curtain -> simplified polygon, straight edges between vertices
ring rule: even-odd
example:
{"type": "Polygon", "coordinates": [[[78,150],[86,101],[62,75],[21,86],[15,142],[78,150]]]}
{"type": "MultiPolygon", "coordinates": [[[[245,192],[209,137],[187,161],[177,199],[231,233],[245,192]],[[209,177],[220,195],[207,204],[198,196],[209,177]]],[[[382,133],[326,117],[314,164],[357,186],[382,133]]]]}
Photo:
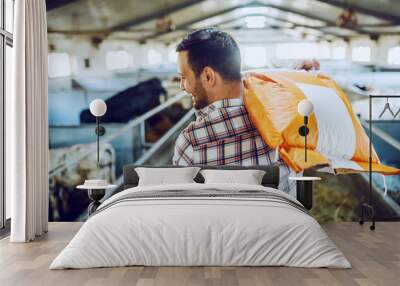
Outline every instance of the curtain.
{"type": "Polygon", "coordinates": [[[47,66],[48,62],[47,43],[47,28],[45,0],[19,0],[15,2],[14,42],[13,55],[14,59],[13,80],[13,91],[11,97],[6,99],[6,187],[10,188],[12,205],[11,214],[11,231],[10,242],[28,242],[48,231],[48,225],[48,132],[48,99],[47,66]]]}

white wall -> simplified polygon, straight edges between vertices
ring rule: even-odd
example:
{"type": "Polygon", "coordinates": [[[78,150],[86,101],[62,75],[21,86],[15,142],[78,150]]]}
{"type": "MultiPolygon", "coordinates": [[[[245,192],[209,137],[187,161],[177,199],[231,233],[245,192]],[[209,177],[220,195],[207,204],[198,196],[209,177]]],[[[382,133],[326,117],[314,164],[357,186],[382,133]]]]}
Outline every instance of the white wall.
{"type": "Polygon", "coordinates": [[[169,47],[162,43],[155,41],[144,44],[140,44],[134,41],[106,39],[97,48],[92,44],[90,38],[82,36],[68,37],[49,34],[49,44],[54,45],[55,49],[48,52],[63,53],[63,52],[68,53],[70,57],[72,76],[82,77],[102,75],[110,71],[106,68],[106,54],[110,51],[125,51],[131,55],[133,59],[133,65],[128,69],[131,71],[136,71],[140,69],[156,68],[159,66],[163,66],[171,64],[168,55],[169,47]],[[163,60],[159,65],[150,65],[147,54],[149,50],[154,50],[158,53],[160,53],[163,60]],[[84,58],[90,59],[90,68],[84,68],[84,58]]]}
{"type": "MultiPolygon", "coordinates": [[[[142,45],[134,41],[112,39],[107,39],[96,48],[91,43],[89,37],[84,36],[68,37],[57,35],[49,35],[49,43],[55,44],[55,52],[65,52],[70,54],[70,61],[72,76],[83,77],[95,77],[115,73],[107,70],[105,58],[108,51],[117,51],[122,50],[127,52],[133,56],[133,65],[127,70],[132,71],[136,71],[140,69],[146,69],[175,68],[175,62],[171,60],[171,54],[174,49],[175,45],[166,46],[163,42],[152,41],[142,45]],[[148,54],[149,50],[154,50],[162,56],[162,63],[154,65],[149,65],[148,54]],[[84,58],[90,58],[90,68],[84,68],[84,58]]],[[[361,46],[367,46],[371,48],[371,63],[376,63],[382,65],[387,65],[387,52],[392,47],[400,45],[400,36],[381,36],[378,41],[373,41],[366,37],[357,38],[352,40],[348,43],[338,40],[328,44],[326,42],[321,44],[327,46],[331,49],[338,46],[346,46],[346,60],[351,61],[353,48],[361,46]]],[[[239,43],[241,48],[252,46],[264,46],[267,60],[269,61],[275,59],[277,55],[277,46],[281,43],[242,43],[240,38],[239,43]]],[[[309,40],[305,41],[287,41],[290,42],[310,42],[309,40]]],[[[314,56],[318,58],[319,51],[316,51],[314,56]]],[[[242,56],[244,56],[244,50],[242,50],[242,56]]]]}

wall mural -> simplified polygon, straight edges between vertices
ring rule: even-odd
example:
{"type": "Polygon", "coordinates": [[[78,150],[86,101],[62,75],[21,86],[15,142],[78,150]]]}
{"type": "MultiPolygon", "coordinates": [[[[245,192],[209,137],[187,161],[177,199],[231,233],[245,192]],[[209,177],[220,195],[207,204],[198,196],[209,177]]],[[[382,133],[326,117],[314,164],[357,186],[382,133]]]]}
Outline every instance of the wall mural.
{"type": "MultiPolygon", "coordinates": [[[[181,37],[167,44],[161,43],[142,43],[117,37],[98,37],[81,33],[74,35],[52,32],[52,20],[49,16],[49,80],[50,192],[49,221],[84,221],[87,217],[87,208],[90,202],[86,191],[75,188],[87,179],[103,179],[112,184],[120,185],[123,165],[137,163],[138,164],[161,165],[176,163],[181,164],[189,164],[191,159],[185,160],[184,155],[173,159],[177,146],[184,149],[185,142],[177,140],[179,135],[195,118],[191,96],[181,91],[177,71],[176,46],[181,37]],[[107,111],[100,119],[101,126],[105,127],[105,134],[100,137],[99,152],[99,159],[97,163],[96,126],[96,118],[89,110],[90,103],[95,99],[103,99],[107,106],[107,111]]],[[[315,183],[314,204],[311,214],[321,222],[358,220],[360,203],[368,198],[368,174],[350,174],[334,175],[314,170],[306,170],[307,175],[323,177],[321,181],[315,183]]],[[[380,132],[373,135],[375,149],[382,163],[389,166],[400,168],[400,151],[397,145],[400,140],[400,132],[398,119],[374,116],[373,124],[380,132]]],[[[398,176],[386,177],[387,193],[384,192],[384,181],[381,175],[373,174],[373,200],[377,217],[388,219],[400,218],[400,182],[398,176]]],[[[360,119],[365,111],[365,99],[356,96],[346,90],[355,110],[360,119]]],[[[200,156],[209,156],[213,152],[219,152],[217,147],[205,150],[200,156]]],[[[381,110],[385,103],[379,101],[373,106],[381,110]]],[[[204,134],[198,134],[194,131],[195,140],[201,141],[204,134]]],[[[400,108],[400,102],[392,100],[393,109],[400,108]]],[[[221,164],[229,164],[233,161],[228,158],[221,164]]],[[[266,164],[270,161],[258,161],[253,163],[266,164]]],[[[253,144],[267,144],[263,142],[254,140],[253,144]]],[[[106,197],[110,196],[115,190],[107,191],[106,197]]],[[[242,122],[243,127],[249,123],[242,122]]]]}

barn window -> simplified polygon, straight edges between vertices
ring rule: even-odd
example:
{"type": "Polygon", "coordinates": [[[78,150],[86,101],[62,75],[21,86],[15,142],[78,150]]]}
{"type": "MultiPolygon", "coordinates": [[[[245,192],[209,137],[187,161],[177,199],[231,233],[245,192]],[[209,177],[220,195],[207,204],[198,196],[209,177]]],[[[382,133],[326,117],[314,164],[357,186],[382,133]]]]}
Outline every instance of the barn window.
{"type": "Polygon", "coordinates": [[[71,67],[70,58],[69,54],[65,53],[50,53],[48,57],[48,76],[51,78],[63,77],[67,77],[71,75],[71,67]]]}
{"type": "Polygon", "coordinates": [[[276,49],[276,57],[279,59],[305,59],[318,58],[319,56],[319,48],[317,44],[315,43],[284,43],[282,44],[277,44],[276,49]]]}
{"type": "Polygon", "coordinates": [[[151,66],[156,66],[161,64],[163,60],[160,52],[154,49],[149,49],[147,55],[148,64],[151,66]]]}
{"type": "Polygon", "coordinates": [[[267,62],[267,58],[266,49],[265,47],[257,46],[250,46],[244,48],[244,62],[246,66],[255,68],[264,67],[266,66],[267,62]]]}
{"type": "Polygon", "coordinates": [[[388,64],[395,65],[400,65],[400,46],[396,46],[398,47],[393,47],[388,50],[388,55],[387,60],[388,64]]]}
{"type": "Polygon", "coordinates": [[[133,63],[133,59],[132,55],[127,52],[123,50],[118,50],[120,51],[110,51],[106,53],[106,68],[109,70],[115,70],[126,69],[132,67],[133,63]]]}
{"type": "Polygon", "coordinates": [[[354,47],[352,50],[352,60],[358,62],[368,62],[370,61],[371,53],[371,48],[367,46],[357,46],[359,47],[354,47]]]}
{"type": "Polygon", "coordinates": [[[332,48],[332,59],[339,60],[344,60],[346,57],[346,47],[344,46],[336,46],[332,48]]]}

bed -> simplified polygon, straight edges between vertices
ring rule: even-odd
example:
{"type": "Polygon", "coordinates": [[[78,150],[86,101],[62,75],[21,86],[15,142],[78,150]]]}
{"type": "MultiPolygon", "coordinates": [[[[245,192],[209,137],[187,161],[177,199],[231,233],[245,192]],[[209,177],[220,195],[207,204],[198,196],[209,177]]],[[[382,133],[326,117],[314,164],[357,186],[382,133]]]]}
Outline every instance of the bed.
{"type": "MultiPolygon", "coordinates": [[[[277,266],[351,268],[350,264],[343,254],[315,220],[309,214],[300,202],[277,189],[279,181],[279,168],[272,166],[238,167],[232,166],[221,166],[217,169],[236,170],[262,169],[266,172],[262,179],[262,185],[205,183],[200,173],[195,178],[195,183],[179,184],[164,184],[148,186],[138,186],[139,178],[134,165],[124,166],[124,183],[119,192],[103,202],[97,210],[84,224],[75,236],[50,265],[50,269],[109,267],[136,265],[153,266],[277,266]]],[[[202,166],[203,170],[217,167],[202,166]]]]}

